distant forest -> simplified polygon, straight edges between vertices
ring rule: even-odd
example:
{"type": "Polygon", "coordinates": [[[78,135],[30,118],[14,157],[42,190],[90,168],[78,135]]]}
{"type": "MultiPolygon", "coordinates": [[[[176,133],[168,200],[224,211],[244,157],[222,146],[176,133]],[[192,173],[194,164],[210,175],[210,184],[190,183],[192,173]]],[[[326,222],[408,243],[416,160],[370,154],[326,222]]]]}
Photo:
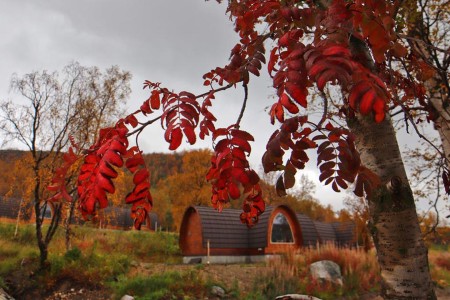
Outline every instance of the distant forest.
{"type": "MultiPolygon", "coordinates": [[[[144,154],[144,159],[151,174],[151,191],[154,203],[153,211],[157,213],[161,225],[170,230],[178,230],[180,225],[182,216],[187,206],[192,205],[210,205],[211,187],[204,177],[210,166],[211,151],[207,150],[195,150],[188,152],[170,153],[154,153],[144,154]]],[[[331,206],[321,205],[312,195],[316,186],[307,178],[303,176],[291,194],[285,197],[278,197],[270,182],[274,182],[274,178],[269,178],[261,175],[264,198],[268,204],[275,204],[284,203],[316,220],[325,221],[346,220],[350,219],[350,213],[344,210],[337,213],[332,210],[331,206]]],[[[30,153],[26,151],[14,150],[0,150],[0,197],[20,197],[31,202],[32,173],[29,165],[30,153]]],[[[109,197],[110,205],[125,206],[124,199],[132,185],[132,178],[129,173],[119,170],[119,176],[115,181],[117,192],[109,197]]],[[[238,199],[230,203],[230,207],[241,208],[242,199],[238,199]]],[[[50,178],[50,174],[42,174],[43,178],[50,178]]]]}

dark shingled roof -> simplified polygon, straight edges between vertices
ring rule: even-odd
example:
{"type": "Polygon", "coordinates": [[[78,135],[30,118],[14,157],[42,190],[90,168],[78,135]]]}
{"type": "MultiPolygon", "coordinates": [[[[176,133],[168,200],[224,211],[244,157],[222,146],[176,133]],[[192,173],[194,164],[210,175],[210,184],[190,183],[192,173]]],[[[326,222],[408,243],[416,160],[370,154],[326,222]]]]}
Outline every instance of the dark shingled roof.
{"type": "Polygon", "coordinates": [[[331,223],[326,223],[315,221],[314,220],[314,224],[320,238],[320,242],[322,243],[333,242],[337,241],[335,232],[333,227],[331,223]]]}
{"type": "Polygon", "coordinates": [[[354,235],[355,225],[354,223],[349,221],[350,222],[346,222],[340,223],[338,222],[332,223],[332,225],[336,234],[337,242],[338,240],[339,245],[349,245],[353,243],[354,243],[354,235]]]}
{"type": "Polygon", "coordinates": [[[21,205],[21,199],[19,198],[8,198],[2,197],[4,198],[0,198],[0,218],[3,218],[16,219],[20,208],[21,212],[21,220],[28,220],[31,218],[32,210],[32,204],[21,205]]]}
{"type": "Polygon", "coordinates": [[[303,245],[308,246],[316,246],[318,242],[319,244],[320,242],[320,238],[317,231],[315,224],[310,218],[305,215],[301,214],[296,214],[297,219],[300,223],[300,227],[303,239],[303,245]]]}
{"type": "Polygon", "coordinates": [[[241,211],[236,209],[225,209],[220,213],[216,210],[210,207],[199,206],[195,206],[195,210],[199,213],[200,219],[202,224],[203,246],[207,248],[207,241],[209,240],[211,248],[258,248],[265,247],[267,243],[267,220],[270,214],[271,213],[265,213],[257,224],[253,228],[249,229],[245,225],[240,222],[240,215],[241,211]]]}
{"type": "MultiPolygon", "coordinates": [[[[211,248],[262,248],[266,247],[268,243],[267,239],[269,226],[268,221],[272,212],[275,207],[269,206],[266,207],[266,211],[261,215],[259,221],[254,227],[248,228],[240,222],[240,217],[241,210],[235,209],[224,209],[220,213],[211,207],[199,206],[193,208],[198,212],[202,226],[203,247],[207,248],[207,241],[209,240],[211,248]]],[[[301,214],[296,214],[300,227],[304,246],[315,246],[320,243],[335,242],[340,245],[351,244],[353,237],[354,224],[350,222],[346,223],[325,223],[311,220],[308,216],[301,214]]]]}
{"type": "MultiPolygon", "coordinates": [[[[107,225],[120,227],[123,228],[131,228],[134,226],[134,222],[131,217],[130,208],[126,207],[118,207],[110,206],[102,210],[101,214],[104,216],[104,221],[107,225]]],[[[155,228],[155,222],[157,222],[157,215],[154,213],[149,213],[149,219],[146,221],[150,221],[150,228],[154,230],[155,228]]]]}

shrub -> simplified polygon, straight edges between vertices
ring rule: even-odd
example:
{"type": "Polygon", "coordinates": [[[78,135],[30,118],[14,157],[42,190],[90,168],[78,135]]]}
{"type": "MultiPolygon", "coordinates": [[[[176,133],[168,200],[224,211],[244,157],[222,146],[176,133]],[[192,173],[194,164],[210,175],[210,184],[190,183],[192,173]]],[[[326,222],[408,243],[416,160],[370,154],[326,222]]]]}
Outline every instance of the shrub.
{"type": "Polygon", "coordinates": [[[66,252],[64,256],[66,260],[71,261],[75,261],[79,260],[82,254],[80,249],[76,247],[73,248],[66,252]]]}

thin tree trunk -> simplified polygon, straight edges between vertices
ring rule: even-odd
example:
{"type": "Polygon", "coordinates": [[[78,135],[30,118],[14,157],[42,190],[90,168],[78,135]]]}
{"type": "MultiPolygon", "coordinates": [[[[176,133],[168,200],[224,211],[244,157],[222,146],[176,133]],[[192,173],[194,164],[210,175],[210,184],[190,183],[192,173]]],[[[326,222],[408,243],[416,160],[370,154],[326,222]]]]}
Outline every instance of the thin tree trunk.
{"type": "Polygon", "coordinates": [[[42,229],[43,220],[41,216],[40,186],[39,167],[35,165],[34,169],[35,177],[34,200],[35,219],[36,229],[36,234],[38,247],[40,251],[40,268],[44,270],[46,262],[47,261],[48,253],[47,245],[45,244],[43,236],[42,229]]]}
{"type": "Polygon", "coordinates": [[[74,198],[70,203],[69,209],[69,212],[66,218],[64,228],[65,226],[65,241],[66,251],[69,251],[71,248],[71,237],[72,233],[71,224],[71,220],[73,216],[75,206],[76,202],[74,198]]]}
{"type": "Polygon", "coordinates": [[[409,9],[410,15],[407,16],[409,24],[408,36],[411,38],[408,42],[413,52],[425,62],[429,64],[435,68],[435,72],[432,77],[424,82],[430,106],[433,108],[436,115],[433,121],[440,138],[443,152],[446,159],[445,166],[450,169],[450,106],[448,90],[444,87],[448,86],[448,74],[443,62],[439,61],[439,56],[433,54],[432,45],[427,44],[427,41],[431,40],[428,35],[431,30],[425,22],[423,16],[423,12],[417,7],[417,2],[413,2],[414,6],[409,9]]]}
{"type": "Polygon", "coordinates": [[[369,205],[369,230],[373,238],[381,271],[382,283],[382,296],[386,299],[436,299],[428,266],[428,251],[424,243],[420,229],[413,196],[410,188],[393,127],[389,118],[377,125],[371,116],[363,117],[359,115],[354,119],[349,120],[348,124],[356,139],[356,145],[364,165],[379,176],[382,184],[372,194],[368,199],[369,205]]]}
{"type": "Polygon", "coordinates": [[[15,228],[14,237],[17,237],[19,225],[20,224],[20,220],[22,208],[23,202],[23,198],[22,196],[19,204],[19,208],[16,220],[16,224],[15,228]]]}

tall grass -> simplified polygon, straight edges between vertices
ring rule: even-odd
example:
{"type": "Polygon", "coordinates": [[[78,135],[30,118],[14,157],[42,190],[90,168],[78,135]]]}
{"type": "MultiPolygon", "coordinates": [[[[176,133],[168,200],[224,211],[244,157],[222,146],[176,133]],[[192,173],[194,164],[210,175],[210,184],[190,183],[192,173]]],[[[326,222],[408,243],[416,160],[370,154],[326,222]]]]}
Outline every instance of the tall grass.
{"type": "Polygon", "coordinates": [[[262,276],[256,279],[253,292],[248,295],[246,299],[273,299],[279,295],[293,293],[306,294],[318,297],[322,299],[334,299],[338,296],[345,296],[346,299],[359,299],[360,295],[369,292],[379,290],[378,284],[380,279],[378,273],[378,265],[374,254],[355,249],[339,248],[331,244],[329,245],[324,245],[319,248],[305,248],[295,252],[293,251],[281,256],[275,257],[268,262],[269,270],[262,276]],[[337,285],[325,284],[317,281],[312,278],[309,272],[309,264],[321,260],[330,260],[336,263],[340,266],[344,284],[342,287],[337,285]]]}
{"type": "Polygon", "coordinates": [[[443,247],[442,246],[437,248],[432,247],[429,251],[430,272],[433,279],[437,284],[438,286],[446,288],[450,286],[450,248],[447,244],[447,246],[443,247]]]}

